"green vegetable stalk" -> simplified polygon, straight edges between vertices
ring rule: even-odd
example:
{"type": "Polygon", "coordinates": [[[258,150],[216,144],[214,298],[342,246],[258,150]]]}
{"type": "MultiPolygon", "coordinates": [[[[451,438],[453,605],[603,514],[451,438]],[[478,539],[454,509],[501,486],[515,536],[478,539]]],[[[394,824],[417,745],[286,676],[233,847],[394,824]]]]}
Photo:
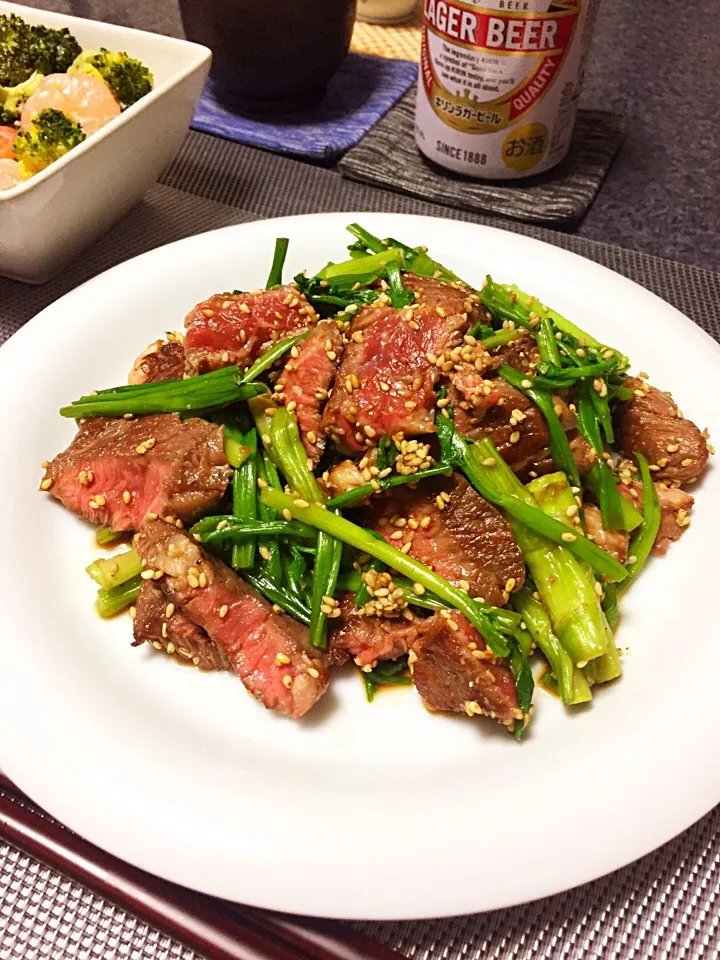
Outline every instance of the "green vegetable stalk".
{"type": "MultiPolygon", "coordinates": [[[[296,416],[283,407],[277,407],[274,414],[270,419],[270,434],[263,436],[263,442],[269,447],[290,485],[304,502],[321,505],[326,499],[319,487],[312,470],[308,468],[307,456],[299,437],[296,416]]],[[[327,619],[329,608],[326,598],[334,598],[335,587],[342,553],[341,543],[333,537],[331,531],[324,531],[318,535],[312,586],[310,637],[311,644],[323,649],[327,647],[327,619]]],[[[270,506],[275,506],[264,494],[274,492],[268,487],[263,490],[263,501],[270,506]]]]}
{"type": "Polygon", "coordinates": [[[275,247],[273,259],[270,271],[266,285],[267,289],[282,285],[282,273],[289,246],[289,238],[277,238],[275,242],[275,247]]]}
{"type": "Polygon", "coordinates": [[[135,548],[107,558],[98,558],[85,569],[89,576],[104,590],[109,590],[140,574],[142,570],[141,558],[135,548]]]}
{"type": "Polygon", "coordinates": [[[542,603],[534,598],[527,584],[520,592],[513,594],[511,599],[514,609],[521,615],[533,639],[547,660],[558,685],[558,692],[565,705],[574,705],[591,700],[591,693],[582,671],[574,665],[570,657],[553,630],[549,615],[542,603]]]}
{"type": "MultiPolygon", "coordinates": [[[[257,434],[254,427],[243,436],[242,445],[250,448],[250,454],[233,473],[232,493],[233,497],[233,513],[244,521],[252,523],[258,517],[258,497],[257,434]]],[[[255,537],[246,537],[233,543],[231,559],[231,564],[234,569],[241,570],[254,567],[257,543],[255,537]]]]}
{"type": "MultiPolygon", "coordinates": [[[[258,541],[259,550],[261,555],[265,556],[264,571],[268,578],[274,582],[281,583],[283,562],[279,543],[275,536],[261,536],[258,541]]],[[[260,451],[258,455],[258,485],[269,485],[276,489],[282,489],[276,467],[265,451],[260,451]]],[[[281,520],[276,512],[272,510],[259,498],[258,506],[259,516],[261,520],[267,523],[281,520]]]]}
{"type": "MultiPolygon", "coordinates": [[[[562,605],[567,609],[574,607],[572,630],[562,629],[558,608],[554,611],[549,602],[554,595],[556,601],[568,585],[557,582],[549,585],[544,594],[540,591],[561,642],[576,664],[583,666],[586,661],[600,659],[600,665],[594,668],[594,677],[604,677],[603,682],[621,675],[621,665],[613,636],[603,613],[595,578],[588,564],[579,564],[576,573],[576,583],[574,599],[566,598],[562,605]],[[593,629],[597,648],[602,648],[596,657],[583,657],[579,660],[576,654],[576,632],[581,620],[593,629]]],[[[578,506],[565,478],[560,472],[533,480],[527,487],[544,511],[570,527],[570,512],[578,506]]],[[[541,585],[535,580],[539,590],[541,585]]]]}
{"type": "Polygon", "coordinates": [[[136,600],[143,582],[139,574],[110,589],[99,588],[95,604],[96,610],[101,617],[110,618],[133,604],[136,600]]]}
{"type": "Polygon", "coordinates": [[[604,607],[609,621],[613,625],[618,619],[618,601],[637,578],[646,563],[656,539],[660,527],[661,513],[658,497],[646,459],[642,454],[636,453],[643,489],[643,522],[629,543],[629,560],[626,566],[627,576],[622,583],[608,585],[605,589],[604,607]]]}
{"type": "Polygon", "coordinates": [[[205,412],[219,409],[267,393],[267,386],[254,381],[308,333],[301,333],[277,342],[243,373],[232,365],[210,373],[177,381],[164,381],[120,386],[102,390],[82,397],[60,410],[62,416],[74,418],[95,417],[121,417],[127,414],[136,414],[205,412]]]}

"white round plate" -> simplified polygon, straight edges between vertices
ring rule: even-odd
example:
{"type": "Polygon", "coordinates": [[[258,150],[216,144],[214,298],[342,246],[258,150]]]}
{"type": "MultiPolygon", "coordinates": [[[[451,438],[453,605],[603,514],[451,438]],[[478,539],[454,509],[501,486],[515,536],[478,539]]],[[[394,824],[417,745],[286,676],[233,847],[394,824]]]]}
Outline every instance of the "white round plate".
{"type": "Polygon", "coordinates": [[[712,596],[720,531],[720,477],[712,467],[697,490],[693,524],[664,560],[653,560],[624,603],[618,645],[627,650],[623,680],[597,692],[592,707],[571,713],[539,690],[531,731],[520,745],[492,722],[428,714],[412,688],[385,691],[369,706],[357,675],[342,673],[307,719],[295,723],[262,710],[234,676],[185,670],[148,648],[132,648],[128,617],[102,622],[93,611],[94,585],[82,570],[97,553],[91,529],[37,490],[42,462],[69,443],[75,426],[57,415],[59,406],[90,390],[123,382],[137,352],[164,331],[181,328],[189,308],[215,291],[263,285],[277,235],[291,238],[286,276],[344,258],[345,225],[357,219],[377,234],[429,245],[432,255],[478,286],[487,272],[526,289],[625,353],[661,387],[672,391],[686,415],[720,435],[720,409],[716,401],[720,347],[674,308],[625,278],[573,254],[513,233],[433,218],[377,214],[343,213],[286,218],[231,227],[153,250],[90,281],[41,312],[0,350],[3,468],[0,472],[0,502],[4,503],[0,656],[0,767],[51,814],[100,847],[148,871],[197,890],[261,907],[329,917],[385,919],[451,915],[502,907],[562,891],[622,866],[672,838],[720,802],[720,651],[712,596]]]}

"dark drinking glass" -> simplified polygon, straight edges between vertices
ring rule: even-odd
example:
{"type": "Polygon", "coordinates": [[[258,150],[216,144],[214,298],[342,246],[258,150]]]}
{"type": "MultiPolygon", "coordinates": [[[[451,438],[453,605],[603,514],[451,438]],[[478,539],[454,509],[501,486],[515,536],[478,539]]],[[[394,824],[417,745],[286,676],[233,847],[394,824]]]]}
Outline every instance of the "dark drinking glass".
{"type": "Polygon", "coordinates": [[[235,112],[258,116],[287,113],[312,106],[322,99],[329,81],[344,59],[349,49],[355,16],[356,0],[180,0],[181,17],[187,38],[210,48],[214,54],[210,77],[214,93],[219,101],[235,112]]]}

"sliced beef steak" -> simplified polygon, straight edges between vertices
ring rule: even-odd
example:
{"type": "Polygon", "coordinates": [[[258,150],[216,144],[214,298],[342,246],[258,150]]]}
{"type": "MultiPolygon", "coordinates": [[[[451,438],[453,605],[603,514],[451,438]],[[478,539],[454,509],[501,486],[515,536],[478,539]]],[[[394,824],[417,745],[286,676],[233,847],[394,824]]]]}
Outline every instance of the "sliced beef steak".
{"type": "Polygon", "coordinates": [[[54,458],[47,467],[42,486],[61,501],[66,507],[86,520],[106,525],[117,531],[137,530],[148,515],[170,515],[185,522],[190,522],[217,504],[225,491],[231,472],[224,453],[222,428],[197,418],[182,420],[176,415],[158,414],[128,420],[96,418],[86,420],[68,449],[54,458]]]}
{"type": "Polygon", "coordinates": [[[428,356],[436,358],[460,342],[460,333],[468,323],[468,315],[475,313],[475,304],[467,291],[438,282],[407,275],[404,279],[405,286],[415,291],[416,300],[413,307],[395,311],[387,302],[376,302],[362,309],[351,322],[348,341],[334,389],[323,416],[323,428],[344,449],[359,451],[383,434],[411,436],[435,431],[433,409],[436,398],[434,387],[441,371],[428,356]]]}
{"type": "Polygon", "coordinates": [[[496,368],[502,365],[508,365],[525,373],[530,371],[531,365],[535,365],[540,360],[536,340],[528,333],[506,344],[489,351],[491,359],[491,367],[496,368]]]}
{"type": "Polygon", "coordinates": [[[482,637],[463,616],[454,611],[446,618],[438,614],[421,622],[418,627],[418,638],[414,641],[409,659],[414,683],[420,695],[428,706],[434,710],[450,712],[464,712],[469,715],[484,714],[510,727],[523,716],[518,704],[514,680],[509,668],[489,655],[482,637]]]}
{"type": "Polygon", "coordinates": [[[640,452],[646,457],[650,465],[659,468],[654,473],[654,479],[664,481],[690,482],[696,480],[703,471],[708,460],[708,450],[706,440],[696,425],[682,416],[675,403],[669,396],[637,379],[629,378],[625,382],[625,386],[635,391],[633,398],[619,405],[614,414],[614,419],[621,451],[626,457],[633,457],[635,452],[640,452]]]}
{"type": "Polygon", "coordinates": [[[185,663],[192,663],[199,668],[207,670],[229,670],[230,666],[226,656],[210,639],[206,632],[186,616],[168,600],[161,586],[154,581],[144,581],[136,602],[133,630],[136,645],[145,642],[185,663]]]}
{"type": "Polygon", "coordinates": [[[346,594],[341,601],[342,614],[330,636],[331,662],[340,663],[351,656],[359,667],[373,666],[380,660],[394,660],[407,653],[418,634],[418,624],[422,622],[418,617],[408,620],[401,616],[392,617],[362,615],[355,605],[353,594],[346,594]]]}
{"type": "MultiPolygon", "coordinates": [[[[456,428],[464,435],[474,439],[487,437],[492,440],[501,455],[514,471],[519,471],[549,446],[549,436],[545,419],[539,408],[528,397],[500,378],[485,379],[470,367],[461,368],[451,375],[452,385],[450,397],[456,411],[456,428]]],[[[561,417],[564,404],[558,401],[561,417]]]]}
{"type": "Polygon", "coordinates": [[[137,384],[162,381],[183,379],[185,366],[185,352],[183,343],[177,340],[157,340],[146,348],[136,359],[128,379],[129,384],[137,384]]]}
{"type": "Polygon", "coordinates": [[[510,580],[510,589],[521,589],[525,578],[525,565],[509,526],[498,510],[479,495],[462,476],[455,474],[450,478],[441,477],[426,481],[415,490],[403,487],[378,497],[368,510],[368,524],[381,533],[390,544],[400,549],[407,543],[411,545],[408,553],[456,585],[467,583],[471,596],[481,596],[489,604],[501,606],[506,602],[505,589],[510,580]]]}
{"type": "Polygon", "coordinates": [[[321,426],[321,414],[334,380],[344,345],[343,334],[334,320],[323,320],[314,328],[306,339],[293,348],[293,354],[285,365],[274,390],[282,403],[296,413],[301,440],[309,458],[317,465],[325,448],[325,436],[321,426]]]}
{"type": "Polygon", "coordinates": [[[197,543],[184,532],[159,519],[146,524],[140,532],[137,547],[148,568],[164,574],[157,582],[169,600],[205,632],[223,653],[248,690],[269,709],[293,718],[300,717],[309,710],[325,691],[328,683],[326,656],[309,645],[308,629],[286,615],[278,613],[227,566],[203,552],[197,543]]]}
{"type": "Polygon", "coordinates": [[[185,318],[186,335],[185,340],[187,372],[193,375],[204,373],[232,364],[247,367],[276,340],[305,329],[318,319],[313,308],[294,285],[286,285],[269,290],[238,294],[224,293],[214,295],[197,305],[185,318]]]}
{"type": "Polygon", "coordinates": [[[323,477],[322,482],[325,490],[329,497],[333,498],[365,484],[368,482],[364,477],[362,472],[357,463],[351,460],[344,460],[332,467],[323,477]]]}
{"type": "Polygon", "coordinates": [[[625,531],[615,530],[608,531],[603,528],[601,513],[598,507],[593,504],[586,503],[583,508],[587,534],[596,544],[621,563],[625,563],[628,553],[629,536],[625,531]]]}
{"type": "MultiPolygon", "coordinates": [[[[669,545],[680,538],[690,524],[690,512],[694,504],[694,498],[685,491],[675,487],[671,487],[663,482],[658,482],[655,486],[661,513],[660,525],[652,551],[654,555],[663,556],[667,553],[669,545]]],[[[642,509],[643,484],[639,482],[634,482],[629,485],[619,484],[619,490],[637,509],[642,509]]]]}

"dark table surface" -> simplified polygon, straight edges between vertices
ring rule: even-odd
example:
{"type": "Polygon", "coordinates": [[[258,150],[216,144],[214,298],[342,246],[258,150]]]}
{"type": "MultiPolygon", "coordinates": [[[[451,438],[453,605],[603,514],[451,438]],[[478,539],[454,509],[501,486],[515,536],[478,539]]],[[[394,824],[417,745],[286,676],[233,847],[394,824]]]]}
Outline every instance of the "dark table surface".
{"type": "MultiPolygon", "coordinates": [[[[720,134],[720,97],[717,83],[720,41],[720,5],[717,0],[696,0],[681,5],[674,0],[653,0],[652,4],[631,0],[591,0],[601,4],[586,75],[583,101],[586,106],[621,111],[627,119],[628,136],[594,205],[576,231],[584,236],[713,269],[720,269],[720,134]]],[[[183,36],[176,0],[27,0],[26,4],[172,35],[183,36]]]]}

